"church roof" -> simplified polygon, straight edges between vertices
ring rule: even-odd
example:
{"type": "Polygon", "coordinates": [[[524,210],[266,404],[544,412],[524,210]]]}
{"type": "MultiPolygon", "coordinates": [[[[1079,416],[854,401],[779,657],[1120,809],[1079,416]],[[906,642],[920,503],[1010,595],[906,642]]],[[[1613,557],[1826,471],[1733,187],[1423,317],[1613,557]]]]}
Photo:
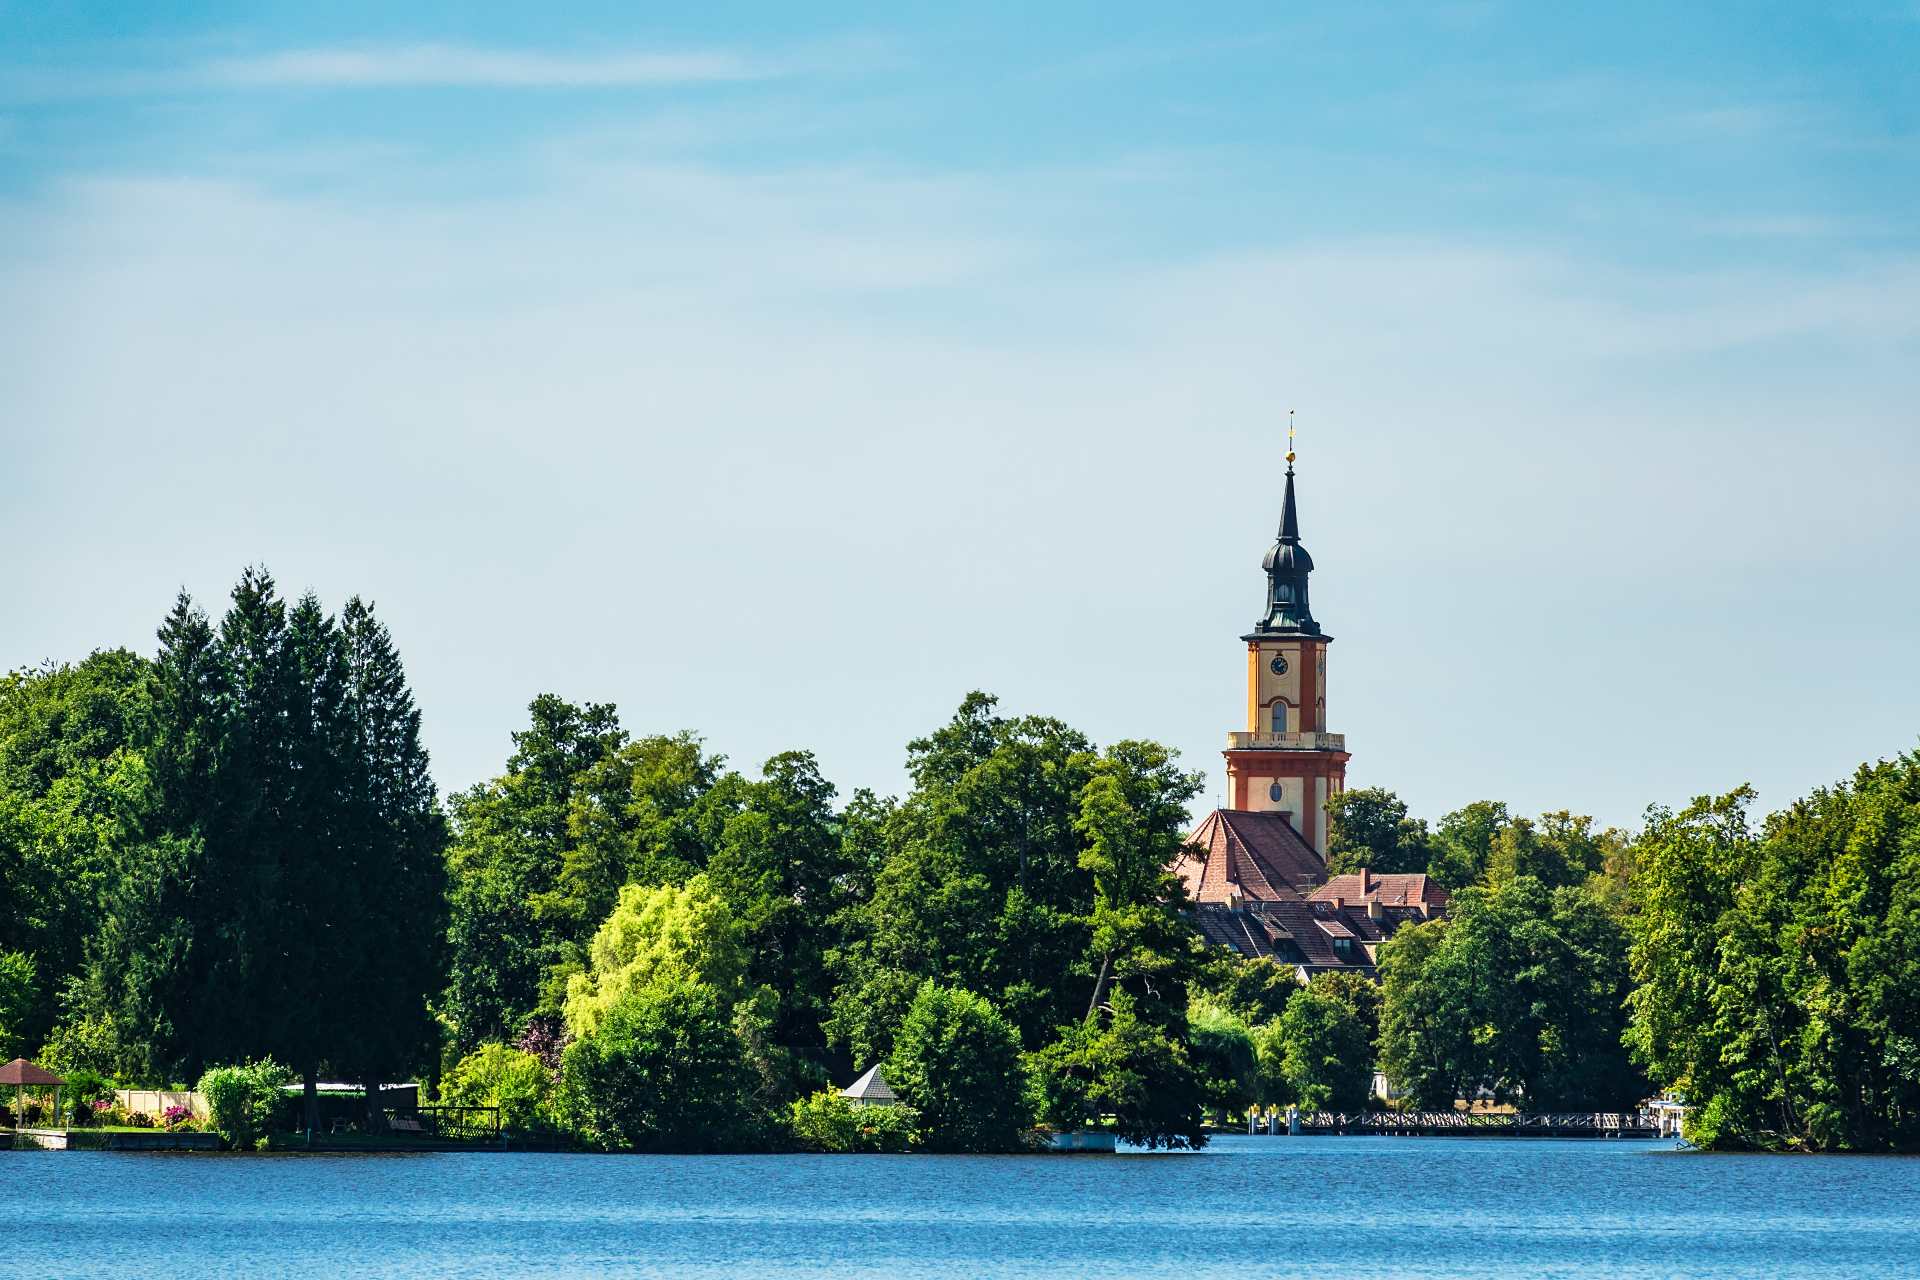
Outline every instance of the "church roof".
{"type": "Polygon", "coordinates": [[[1234,894],[1247,901],[1300,901],[1326,876],[1324,863],[1281,813],[1218,809],[1209,814],[1189,835],[1187,846],[1169,869],[1184,882],[1191,900],[1202,903],[1225,903],[1234,894]]]}
{"type": "Polygon", "coordinates": [[[1344,874],[1334,876],[1305,895],[1311,900],[1328,901],[1339,899],[1345,902],[1363,904],[1376,900],[1384,907],[1444,907],[1449,899],[1448,892],[1424,873],[1369,874],[1344,874]]]}
{"type": "Polygon", "coordinates": [[[876,1064],[840,1092],[840,1096],[845,1098],[876,1103],[882,1102],[891,1103],[897,1101],[897,1097],[882,1074],[880,1065],[876,1064]]]}
{"type": "Polygon", "coordinates": [[[1363,908],[1335,907],[1329,902],[1294,901],[1250,902],[1237,908],[1218,903],[1201,904],[1192,910],[1193,923],[1208,942],[1229,947],[1247,958],[1264,958],[1310,971],[1339,969],[1372,973],[1373,959],[1367,947],[1383,940],[1401,921],[1372,919],[1363,908]],[[1344,954],[1336,943],[1336,939],[1348,939],[1344,954]]]}

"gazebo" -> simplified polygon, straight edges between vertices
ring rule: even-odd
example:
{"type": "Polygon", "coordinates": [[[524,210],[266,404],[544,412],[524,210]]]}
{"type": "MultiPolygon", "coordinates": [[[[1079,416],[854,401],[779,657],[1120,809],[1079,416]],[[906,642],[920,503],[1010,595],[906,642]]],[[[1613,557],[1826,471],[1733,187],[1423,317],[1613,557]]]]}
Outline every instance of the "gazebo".
{"type": "Polygon", "coordinates": [[[60,1077],[22,1058],[17,1058],[0,1067],[0,1086],[11,1085],[15,1087],[15,1127],[24,1127],[23,1091],[26,1086],[44,1087],[52,1085],[54,1092],[53,1120],[57,1124],[59,1113],[59,1090],[64,1082],[60,1077]]]}
{"type": "Polygon", "coordinates": [[[893,1106],[899,1101],[883,1074],[879,1065],[875,1065],[839,1093],[841,1097],[847,1099],[851,1106],[893,1106]]]}

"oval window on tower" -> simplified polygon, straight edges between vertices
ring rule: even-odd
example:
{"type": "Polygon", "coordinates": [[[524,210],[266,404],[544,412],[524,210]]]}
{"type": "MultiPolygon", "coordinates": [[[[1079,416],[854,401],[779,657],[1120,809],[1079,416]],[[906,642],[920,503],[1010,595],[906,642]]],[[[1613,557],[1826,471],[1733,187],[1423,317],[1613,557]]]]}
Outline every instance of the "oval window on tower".
{"type": "Polygon", "coordinates": [[[1269,792],[1270,799],[1276,803],[1282,802],[1284,793],[1281,783],[1275,782],[1270,785],[1269,792]]]}

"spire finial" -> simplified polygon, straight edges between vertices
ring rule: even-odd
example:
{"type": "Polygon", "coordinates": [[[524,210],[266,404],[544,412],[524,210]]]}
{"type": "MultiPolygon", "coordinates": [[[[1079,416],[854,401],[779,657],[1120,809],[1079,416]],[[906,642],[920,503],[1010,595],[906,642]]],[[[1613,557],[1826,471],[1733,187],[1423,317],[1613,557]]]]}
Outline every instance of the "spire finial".
{"type": "Polygon", "coordinates": [[[1290,409],[1287,432],[1288,448],[1286,455],[1286,459],[1290,469],[1295,460],[1294,439],[1295,435],[1294,418],[1294,411],[1290,409]]]}

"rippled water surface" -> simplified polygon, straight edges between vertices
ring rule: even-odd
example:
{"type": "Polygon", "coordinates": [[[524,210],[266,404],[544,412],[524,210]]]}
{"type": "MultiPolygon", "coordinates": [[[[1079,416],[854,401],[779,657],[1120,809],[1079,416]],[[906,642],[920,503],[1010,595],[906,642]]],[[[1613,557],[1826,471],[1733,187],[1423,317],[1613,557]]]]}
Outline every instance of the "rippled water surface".
{"type": "Polygon", "coordinates": [[[1050,1157],[614,1157],[550,1155],[268,1156],[0,1152],[0,1273],[28,1276],[355,1276],[372,1275],[863,1276],[1230,1277],[1279,1276],[1724,1277],[1920,1275],[1920,1159],[1697,1156],[1642,1142],[1229,1137],[1201,1153],[1050,1157]]]}

